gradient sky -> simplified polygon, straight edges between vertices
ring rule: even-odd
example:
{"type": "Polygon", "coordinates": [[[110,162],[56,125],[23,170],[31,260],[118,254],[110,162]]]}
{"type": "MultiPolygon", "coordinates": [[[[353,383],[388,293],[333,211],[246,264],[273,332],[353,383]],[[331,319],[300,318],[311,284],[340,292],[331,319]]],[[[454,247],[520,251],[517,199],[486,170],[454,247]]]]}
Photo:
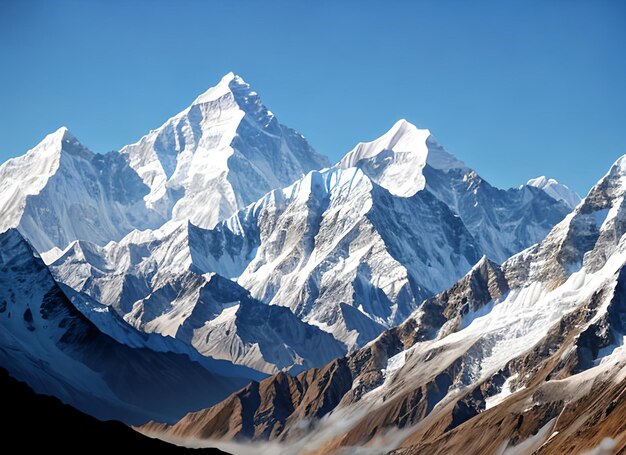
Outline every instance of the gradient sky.
{"type": "Polygon", "coordinates": [[[198,95],[232,69],[253,86],[281,122],[303,133],[316,149],[336,160],[358,142],[375,139],[401,117],[432,131],[442,144],[493,184],[508,188],[541,174],[556,178],[584,194],[626,150],[626,2],[622,1],[389,1],[241,1],[89,0],[26,1],[0,0],[0,161],[24,153],[48,133],[65,124],[87,147],[102,153],[135,141],[189,104],[198,95]]]}

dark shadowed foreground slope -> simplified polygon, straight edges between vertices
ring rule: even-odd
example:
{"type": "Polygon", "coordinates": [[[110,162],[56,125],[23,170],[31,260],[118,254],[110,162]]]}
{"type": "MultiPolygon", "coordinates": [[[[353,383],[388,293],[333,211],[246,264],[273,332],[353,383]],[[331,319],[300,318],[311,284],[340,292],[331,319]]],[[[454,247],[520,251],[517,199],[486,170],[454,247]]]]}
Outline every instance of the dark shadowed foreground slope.
{"type": "Polygon", "coordinates": [[[200,455],[226,453],[215,449],[189,449],[172,445],[162,441],[144,436],[121,423],[116,421],[100,421],[69,406],[63,404],[56,398],[36,394],[25,384],[10,377],[5,369],[0,368],[0,398],[2,405],[0,416],[2,443],[4,447],[23,447],[23,452],[29,453],[33,449],[44,448],[49,452],[60,449],[73,453],[87,449],[84,444],[88,440],[91,447],[97,447],[100,451],[117,449],[150,451],[154,453],[192,453],[200,455]]]}

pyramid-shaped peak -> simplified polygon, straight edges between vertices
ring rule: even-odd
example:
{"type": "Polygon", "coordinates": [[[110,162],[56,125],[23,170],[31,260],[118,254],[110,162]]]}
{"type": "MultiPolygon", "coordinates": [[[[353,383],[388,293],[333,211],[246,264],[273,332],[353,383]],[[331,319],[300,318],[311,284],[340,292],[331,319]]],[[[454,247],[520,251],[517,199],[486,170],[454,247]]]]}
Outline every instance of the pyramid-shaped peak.
{"type": "Polygon", "coordinates": [[[410,197],[425,187],[425,178],[422,171],[427,164],[432,168],[446,172],[453,170],[467,171],[465,164],[448,153],[443,148],[432,136],[428,129],[421,129],[404,119],[399,119],[385,134],[370,142],[362,142],[349,152],[343,158],[336,166],[342,168],[359,167],[371,179],[397,196],[410,197]]]}
{"type": "Polygon", "coordinates": [[[483,254],[483,255],[479,261],[472,267],[472,270],[480,269],[481,268],[489,265],[491,261],[488,258],[486,254],[483,254]]]}
{"type": "Polygon", "coordinates": [[[200,95],[194,100],[193,105],[200,104],[209,103],[218,99],[234,90],[240,91],[243,90],[247,90],[250,88],[249,84],[245,82],[243,78],[233,72],[229,72],[221,78],[218,84],[210,88],[200,95]]]}
{"type": "Polygon", "coordinates": [[[470,277],[478,273],[483,275],[488,274],[495,270],[499,270],[499,265],[496,263],[490,260],[485,253],[481,258],[470,270],[465,276],[470,277]]]}
{"type": "Polygon", "coordinates": [[[434,168],[444,170],[455,169],[466,169],[465,164],[445,151],[432,135],[429,129],[419,128],[405,119],[400,119],[385,133],[374,141],[360,143],[344,157],[342,167],[353,166],[360,160],[392,152],[398,154],[405,154],[419,156],[420,168],[427,162],[434,168]]]}
{"type": "Polygon", "coordinates": [[[81,142],[71,133],[67,127],[63,126],[49,134],[24,156],[29,156],[33,155],[39,157],[57,157],[66,154],[83,157],[89,159],[95,154],[81,144],[81,142]]]}
{"type": "Polygon", "coordinates": [[[384,150],[392,150],[396,152],[420,152],[426,150],[418,148],[418,144],[425,144],[427,139],[430,135],[430,131],[426,129],[421,129],[404,119],[400,119],[384,134],[377,139],[369,142],[362,142],[357,145],[357,148],[367,148],[369,155],[378,153],[384,150]]]}
{"type": "Polygon", "coordinates": [[[560,183],[556,180],[551,178],[548,178],[544,175],[528,180],[527,185],[538,187],[540,188],[549,184],[556,184],[560,183]]]}
{"type": "Polygon", "coordinates": [[[46,136],[46,139],[49,138],[53,140],[60,141],[69,141],[76,140],[75,136],[72,134],[66,126],[62,126],[54,132],[46,136]]]}
{"type": "Polygon", "coordinates": [[[424,134],[430,134],[430,130],[426,129],[419,128],[412,123],[405,119],[403,118],[397,120],[388,132],[392,132],[410,133],[414,131],[418,131],[424,134]]]}
{"type": "Polygon", "coordinates": [[[577,193],[565,185],[561,184],[556,180],[542,175],[536,178],[530,179],[526,184],[526,185],[538,188],[546,193],[551,197],[555,199],[563,202],[571,208],[577,206],[581,199],[577,193]]]}
{"type": "Polygon", "coordinates": [[[421,129],[404,119],[399,119],[383,136],[372,142],[380,142],[388,144],[387,148],[390,149],[406,141],[417,141],[424,142],[431,134],[428,129],[421,129]]]}
{"type": "Polygon", "coordinates": [[[223,84],[232,85],[232,84],[239,85],[244,85],[248,86],[250,84],[247,84],[243,78],[239,75],[231,71],[222,77],[219,84],[223,84]]]}
{"type": "Polygon", "coordinates": [[[74,135],[69,130],[67,127],[63,126],[55,131],[47,135],[33,148],[28,153],[37,153],[42,151],[55,153],[60,152],[64,144],[71,143],[76,143],[78,142],[74,135]]]}

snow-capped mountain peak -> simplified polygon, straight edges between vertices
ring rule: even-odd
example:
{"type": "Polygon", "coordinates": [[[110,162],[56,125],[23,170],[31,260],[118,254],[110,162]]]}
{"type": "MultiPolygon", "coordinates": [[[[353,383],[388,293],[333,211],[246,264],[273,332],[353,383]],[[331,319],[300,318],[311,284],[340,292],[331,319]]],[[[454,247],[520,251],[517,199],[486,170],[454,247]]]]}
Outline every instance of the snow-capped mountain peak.
{"type": "Polygon", "coordinates": [[[61,165],[61,157],[63,153],[69,156],[89,157],[94,154],[86,149],[69,131],[66,127],[62,127],[54,132],[49,134],[37,145],[22,156],[10,159],[0,167],[0,212],[2,216],[0,223],[0,232],[12,227],[18,227],[27,209],[27,197],[39,195],[59,169],[61,165]]]}
{"type": "Polygon", "coordinates": [[[482,250],[493,261],[502,262],[513,254],[541,240],[549,230],[571,210],[566,204],[543,192],[525,186],[519,189],[503,190],[492,187],[475,172],[444,149],[428,130],[418,128],[405,120],[400,120],[386,133],[376,140],[357,144],[335,167],[343,169],[357,167],[374,182],[395,196],[410,197],[421,191],[429,192],[445,204],[462,219],[482,250]]]}
{"type": "Polygon", "coordinates": [[[360,143],[341,160],[337,166],[341,168],[360,167],[374,181],[388,190],[394,195],[408,197],[425,188],[425,179],[422,171],[427,164],[436,169],[447,171],[451,169],[466,169],[465,165],[444,150],[433,137],[428,129],[421,129],[401,118],[391,129],[374,141],[360,143]]]}
{"type": "Polygon", "coordinates": [[[7,162],[18,162],[27,156],[31,157],[31,159],[35,157],[39,160],[46,159],[47,157],[58,158],[61,152],[79,154],[90,155],[94,154],[87,150],[70,131],[66,126],[62,126],[55,131],[45,136],[44,139],[31,149],[22,157],[13,158],[7,162]]]}
{"type": "Polygon", "coordinates": [[[155,212],[146,209],[143,198],[148,188],[119,153],[96,154],[82,145],[65,126],[43,138],[39,144],[22,156],[9,160],[0,167],[0,211],[3,215],[0,220],[0,232],[11,227],[17,227],[39,252],[43,253],[53,248],[64,248],[74,239],[87,239],[100,244],[119,239],[134,228],[144,229],[162,224],[164,220],[155,212]]]}
{"type": "Polygon", "coordinates": [[[42,253],[55,249],[63,249],[74,240],[87,240],[101,246],[112,240],[117,241],[133,230],[157,229],[168,221],[191,221],[200,227],[210,227],[258,199],[271,190],[286,187],[310,170],[328,167],[328,159],[316,153],[299,133],[279,123],[275,116],[264,106],[258,94],[239,76],[229,72],[219,83],[202,94],[188,107],[136,142],[119,150],[102,155],[89,151],[64,127],[49,135],[25,155],[8,161],[0,167],[0,231],[15,226],[42,253]]]}
{"type": "Polygon", "coordinates": [[[363,142],[359,143],[353,152],[360,152],[353,154],[360,158],[370,157],[384,150],[393,150],[400,153],[411,153],[419,155],[425,159],[428,153],[427,149],[423,146],[426,139],[430,134],[429,129],[420,129],[404,119],[400,119],[384,134],[379,138],[369,142],[363,142]]]}
{"type": "Polygon", "coordinates": [[[565,185],[561,184],[556,180],[545,176],[539,176],[539,177],[531,179],[526,183],[526,185],[538,188],[542,190],[555,199],[563,202],[573,209],[581,200],[580,196],[574,191],[565,185]]]}
{"type": "Polygon", "coordinates": [[[221,78],[218,84],[210,88],[196,98],[192,104],[193,105],[208,103],[212,102],[229,93],[231,84],[244,85],[248,85],[240,76],[236,75],[232,72],[229,72],[221,78]]]}
{"type": "Polygon", "coordinates": [[[237,210],[257,200],[268,191],[288,185],[310,170],[326,167],[329,161],[317,154],[300,134],[278,123],[275,117],[263,104],[259,96],[240,76],[228,72],[217,85],[199,96],[189,107],[167,121],[134,144],[124,147],[121,152],[151,190],[144,198],[149,208],[159,211],[163,217],[179,220],[188,219],[198,226],[211,227],[237,210]]]}
{"type": "Polygon", "coordinates": [[[245,104],[242,99],[247,96],[254,96],[258,98],[258,95],[242,77],[232,72],[229,72],[221,78],[218,84],[209,88],[195,99],[189,108],[179,114],[180,115],[184,113],[193,106],[196,105],[211,103],[219,99],[224,96],[231,94],[241,109],[245,107],[245,104]]]}
{"type": "Polygon", "coordinates": [[[33,149],[32,148],[30,152],[38,149],[42,146],[48,147],[54,144],[58,144],[63,141],[68,141],[76,138],[73,135],[66,126],[62,126],[55,131],[49,134],[33,149]]]}

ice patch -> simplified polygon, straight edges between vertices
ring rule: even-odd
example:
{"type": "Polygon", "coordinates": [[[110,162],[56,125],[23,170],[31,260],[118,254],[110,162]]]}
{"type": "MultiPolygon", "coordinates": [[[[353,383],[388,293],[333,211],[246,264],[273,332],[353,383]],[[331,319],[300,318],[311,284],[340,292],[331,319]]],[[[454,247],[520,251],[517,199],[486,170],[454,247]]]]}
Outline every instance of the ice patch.
{"type": "Polygon", "coordinates": [[[515,446],[507,446],[505,450],[502,452],[502,455],[524,455],[532,453],[544,444],[544,442],[548,437],[556,422],[556,418],[553,418],[540,428],[538,432],[515,446]]]}
{"type": "MultiPolygon", "coordinates": [[[[496,406],[502,402],[507,398],[515,392],[511,392],[511,385],[512,381],[518,377],[518,374],[515,374],[507,378],[502,387],[501,392],[495,395],[486,398],[485,403],[485,410],[492,408],[496,406]]],[[[516,392],[523,389],[524,388],[519,388],[516,392]]]]}
{"type": "Polygon", "coordinates": [[[382,371],[386,378],[389,377],[398,370],[404,366],[406,353],[407,352],[403,351],[393,356],[388,359],[386,368],[382,371]]]}
{"type": "Polygon", "coordinates": [[[624,335],[619,336],[621,337],[617,337],[616,342],[599,350],[596,360],[594,361],[594,365],[596,366],[607,363],[612,362],[617,359],[625,357],[626,353],[626,336],[624,335]]]}

